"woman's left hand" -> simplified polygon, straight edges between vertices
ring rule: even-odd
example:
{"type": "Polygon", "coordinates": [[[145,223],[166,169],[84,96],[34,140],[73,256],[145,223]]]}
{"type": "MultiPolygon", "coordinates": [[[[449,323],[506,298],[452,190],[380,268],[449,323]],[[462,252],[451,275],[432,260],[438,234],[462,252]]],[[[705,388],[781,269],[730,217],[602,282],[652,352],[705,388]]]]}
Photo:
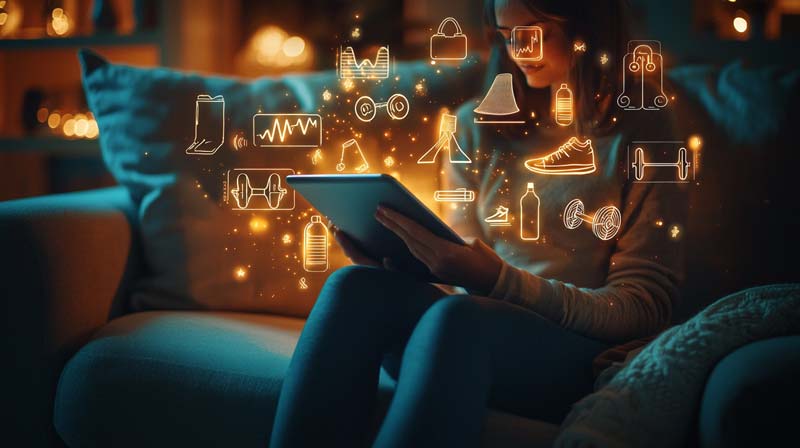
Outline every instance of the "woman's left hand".
{"type": "Polygon", "coordinates": [[[396,234],[404,241],[412,255],[426,265],[432,274],[444,282],[480,292],[488,295],[493,288],[499,275],[503,261],[494,251],[479,239],[474,239],[466,245],[457,244],[436,236],[418,223],[395,211],[384,207],[379,207],[375,215],[376,219],[384,226],[396,234]]]}

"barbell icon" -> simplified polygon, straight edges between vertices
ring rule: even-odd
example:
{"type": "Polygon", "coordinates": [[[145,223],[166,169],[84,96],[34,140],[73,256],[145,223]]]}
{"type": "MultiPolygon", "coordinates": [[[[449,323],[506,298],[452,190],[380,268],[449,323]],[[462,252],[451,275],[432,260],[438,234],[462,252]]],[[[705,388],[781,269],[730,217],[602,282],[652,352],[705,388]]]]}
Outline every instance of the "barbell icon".
{"type": "Polygon", "coordinates": [[[255,196],[262,196],[266,199],[270,209],[275,210],[279,208],[281,202],[288,191],[281,186],[281,177],[276,173],[272,173],[268,178],[266,185],[262,188],[252,187],[249,176],[245,173],[240,173],[236,179],[236,188],[231,189],[231,194],[234,198],[239,209],[248,209],[251,199],[255,196]]]}
{"type": "Polygon", "coordinates": [[[685,181],[688,177],[688,172],[691,165],[687,157],[687,151],[685,147],[681,147],[678,152],[678,160],[673,163],[662,163],[646,162],[644,156],[644,149],[640,147],[635,149],[633,165],[632,166],[636,180],[640,181],[644,179],[644,174],[645,168],[652,167],[673,167],[678,169],[678,176],[681,181],[685,181]]]}
{"type": "Polygon", "coordinates": [[[609,240],[615,237],[620,229],[621,225],[621,214],[618,208],[613,206],[607,206],[598,210],[593,217],[585,214],[585,210],[584,203],[579,199],[574,199],[568,203],[565,209],[563,219],[564,224],[567,229],[573,230],[577,228],[584,222],[591,224],[594,235],[602,240],[609,240]]]}
{"type": "Polygon", "coordinates": [[[370,96],[363,96],[358,99],[355,104],[355,113],[358,119],[364,122],[370,122],[375,118],[378,108],[386,108],[389,117],[395,120],[401,120],[405,118],[409,111],[410,107],[408,99],[403,94],[394,94],[385,102],[376,103],[370,96]]]}

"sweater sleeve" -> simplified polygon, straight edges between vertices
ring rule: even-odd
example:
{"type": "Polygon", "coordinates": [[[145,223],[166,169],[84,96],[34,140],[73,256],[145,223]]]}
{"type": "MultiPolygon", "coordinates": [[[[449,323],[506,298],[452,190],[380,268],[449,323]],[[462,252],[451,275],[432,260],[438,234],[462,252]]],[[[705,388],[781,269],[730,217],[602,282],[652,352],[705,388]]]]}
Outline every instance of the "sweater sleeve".
{"type": "Polygon", "coordinates": [[[686,194],[682,186],[673,184],[630,184],[624,197],[623,225],[610,260],[605,284],[597,289],[584,288],[552,279],[543,278],[505,263],[490,296],[528,308],[580,334],[606,341],[624,341],[652,335],[662,330],[670,323],[672,310],[678,296],[678,285],[683,274],[683,246],[681,239],[686,216],[686,194]]]}

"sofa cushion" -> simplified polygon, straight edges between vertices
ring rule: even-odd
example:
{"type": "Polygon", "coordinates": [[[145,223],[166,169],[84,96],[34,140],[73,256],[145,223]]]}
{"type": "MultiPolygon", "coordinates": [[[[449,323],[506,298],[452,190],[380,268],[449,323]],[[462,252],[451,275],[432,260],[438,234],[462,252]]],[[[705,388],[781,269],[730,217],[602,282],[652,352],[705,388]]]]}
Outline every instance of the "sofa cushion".
{"type": "MultiPolygon", "coordinates": [[[[294,210],[235,210],[227,173],[235,169],[291,169],[298,173],[336,173],[344,142],[355,137],[374,172],[400,173],[403,182],[419,196],[432,198],[436,168],[416,165],[413,155],[430,147],[438,130],[436,116],[442,108],[455,108],[479,87],[480,67],[476,61],[466,61],[460,66],[433,66],[425,62],[397,63],[392,77],[386,80],[340,82],[334,71],[246,81],[182,73],[165,69],[143,69],[109,63],[85,49],[80,53],[87,101],[98,121],[103,159],[118,183],[127,187],[137,207],[143,255],[149,271],[137,283],[132,294],[132,309],[200,309],[269,312],[305,317],[328,273],[348,262],[335,246],[331,247],[328,272],[304,272],[302,261],[302,234],[314,210],[296,194],[294,210]],[[316,158],[314,148],[264,148],[253,145],[254,113],[318,113],[322,120],[323,140],[316,158]],[[368,124],[354,117],[354,102],[362,95],[369,95],[376,101],[384,101],[397,92],[406,95],[411,106],[405,120],[392,120],[382,111],[368,124]],[[185,152],[198,136],[225,140],[214,155],[189,155],[185,152]],[[219,102],[215,113],[195,115],[199,95],[223,96],[224,112],[219,102]],[[382,163],[390,155],[394,163],[382,163]]],[[[251,180],[254,187],[264,187],[267,177],[251,180]]]]}
{"type": "Polygon", "coordinates": [[[60,380],[55,405],[54,423],[58,432],[69,446],[264,446],[268,439],[282,379],[304,321],[300,319],[257,314],[186,312],[145,312],[134,314],[112,321],[66,365],[60,380]]]}
{"type": "MultiPolygon", "coordinates": [[[[112,321],[72,358],[63,370],[56,394],[54,424],[59,434],[70,447],[139,447],[206,446],[265,447],[268,441],[282,381],[304,321],[296,318],[243,313],[150,311],[133,314],[112,321]]],[[[542,446],[554,438],[557,426],[491,410],[487,416],[483,446],[497,447],[542,446]]],[[[378,410],[386,410],[395,382],[381,371],[378,410]]]]}

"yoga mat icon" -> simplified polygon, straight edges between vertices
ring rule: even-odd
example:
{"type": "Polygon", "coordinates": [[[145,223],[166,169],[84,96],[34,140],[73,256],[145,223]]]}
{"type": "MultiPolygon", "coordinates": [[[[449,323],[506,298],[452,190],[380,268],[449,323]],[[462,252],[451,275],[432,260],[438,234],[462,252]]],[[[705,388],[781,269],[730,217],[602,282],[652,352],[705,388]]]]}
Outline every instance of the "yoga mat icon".
{"type": "Polygon", "coordinates": [[[186,154],[197,155],[214,155],[224,142],[225,122],[225,102],[222,95],[212,97],[209,95],[201,94],[196,97],[194,140],[192,144],[186,149],[186,154]]]}

